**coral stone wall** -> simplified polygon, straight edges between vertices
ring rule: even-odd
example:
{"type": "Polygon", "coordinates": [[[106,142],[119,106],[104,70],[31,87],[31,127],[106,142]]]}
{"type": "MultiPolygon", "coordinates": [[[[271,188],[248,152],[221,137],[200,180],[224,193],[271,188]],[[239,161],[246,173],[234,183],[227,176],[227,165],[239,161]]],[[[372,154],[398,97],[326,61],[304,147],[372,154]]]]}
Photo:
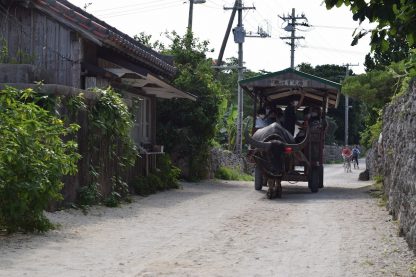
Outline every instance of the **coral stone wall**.
{"type": "Polygon", "coordinates": [[[247,162],[246,158],[237,155],[230,151],[219,148],[212,148],[210,153],[209,170],[209,178],[214,178],[215,173],[219,168],[223,166],[235,169],[236,170],[250,174],[254,165],[247,162]]]}
{"type": "Polygon", "coordinates": [[[325,145],[324,148],[323,157],[323,161],[324,163],[328,163],[340,161],[342,160],[341,152],[342,148],[342,146],[334,145],[325,145]]]}
{"type": "Polygon", "coordinates": [[[406,94],[398,98],[390,105],[385,110],[383,117],[382,142],[383,153],[380,165],[383,178],[385,192],[388,196],[388,207],[392,214],[399,222],[400,233],[405,236],[406,240],[413,249],[416,249],[416,80],[412,81],[412,89],[406,94]]]}

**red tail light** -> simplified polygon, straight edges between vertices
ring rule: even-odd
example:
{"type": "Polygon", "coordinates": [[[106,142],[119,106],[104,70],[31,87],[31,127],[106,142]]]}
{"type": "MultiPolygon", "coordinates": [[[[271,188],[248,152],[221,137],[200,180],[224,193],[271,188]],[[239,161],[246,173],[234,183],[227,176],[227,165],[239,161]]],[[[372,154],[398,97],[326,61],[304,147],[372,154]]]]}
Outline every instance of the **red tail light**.
{"type": "Polygon", "coordinates": [[[288,154],[292,153],[293,150],[292,147],[285,147],[284,149],[284,153],[288,154]]]}

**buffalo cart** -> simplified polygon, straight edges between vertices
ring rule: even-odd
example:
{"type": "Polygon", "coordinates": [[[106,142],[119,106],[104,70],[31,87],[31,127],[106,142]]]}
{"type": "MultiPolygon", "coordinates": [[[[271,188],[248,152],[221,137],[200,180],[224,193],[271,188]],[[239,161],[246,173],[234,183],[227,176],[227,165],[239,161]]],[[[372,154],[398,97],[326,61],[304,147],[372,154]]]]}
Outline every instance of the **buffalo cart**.
{"type": "Polygon", "coordinates": [[[262,129],[256,130],[253,119],[253,135],[249,136],[246,131],[246,140],[252,147],[249,151],[249,155],[255,162],[255,190],[261,190],[263,186],[269,185],[268,197],[281,197],[281,181],[298,182],[308,182],[308,186],[311,192],[316,192],[323,187],[324,174],[323,169],[323,153],[325,137],[325,133],[327,126],[326,115],[328,108],[334,108],[338,106],[341,84],[289,68],[284,70],[242,80],[239,84],[253,100],[253,118],[256,119],[256,114],[259,107],[279,108],[286,109],[292,100],[298,101],[296,108],[297,125],[299,125],[293,135],[283,128],[285,118],[262,129]]]}

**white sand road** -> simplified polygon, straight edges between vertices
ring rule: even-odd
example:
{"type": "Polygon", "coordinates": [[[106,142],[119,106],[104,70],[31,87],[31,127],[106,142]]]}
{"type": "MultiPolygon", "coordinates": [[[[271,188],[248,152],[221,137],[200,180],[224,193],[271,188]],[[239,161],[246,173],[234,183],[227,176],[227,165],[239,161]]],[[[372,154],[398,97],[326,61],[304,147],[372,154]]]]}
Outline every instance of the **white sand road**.
{"type": "Polygon", "coordinates": [[[397,225],[383,208],[368,193],[370,182],[357,182],[358,170],[345,174],[341,165],[325,165],[325,188],[316,194],[309,193],[306,183],[283,184],[283,199],[266,200],[265,191],[254,191],[252,182],[229,182],[212,180],[199,183],[184,183],[182,189],[163,192],[146,198],[134,197],[134,202],[117,208],[93,207],[87,216],[76,210],[67,210],[47,214],[52,221],[61,225],[58,229],[41,235],[18,234],[10,236],[0,236],[0,276],[206,276],[412,276],[410,268],[415,258],[402,237],[397,237],[397,225]]]}

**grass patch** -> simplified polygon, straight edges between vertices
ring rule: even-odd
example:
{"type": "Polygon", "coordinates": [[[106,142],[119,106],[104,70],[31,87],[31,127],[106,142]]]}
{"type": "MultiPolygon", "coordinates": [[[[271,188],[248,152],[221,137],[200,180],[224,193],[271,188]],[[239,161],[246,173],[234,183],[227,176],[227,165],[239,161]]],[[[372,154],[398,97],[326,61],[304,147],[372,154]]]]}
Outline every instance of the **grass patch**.
{"type": "Polygon", "coordinates": [[[343,160],[339,159],[341,160],[331,160],[326,163],[328,164],[343,164],[343,160]]]}
{"type": "Polygon", "coordinates": [[[414,261],[413,261],[410,267],[409,271],[414,274],[416,274],[416,260],[414,261]]]}
{"type": "Polygon", "coordinates": [[[375,182],[370,190],[370,195],[374,197],[379,199],[378,204],[378,205],[382,207],[386,207],[388,199],[386,194],[384,192],[383,182],[383,178],[380,176],[375,176],[374,178],[375,182]]]}
{"type": "Polygon", "coordinates": [[[216,178],[224,180],[228,180],[247,181],[253,181],[254,179],[254,177],[245,173],[239,171],[228,167],[221,167],[216,171],[215,176],[216,178]]]}

